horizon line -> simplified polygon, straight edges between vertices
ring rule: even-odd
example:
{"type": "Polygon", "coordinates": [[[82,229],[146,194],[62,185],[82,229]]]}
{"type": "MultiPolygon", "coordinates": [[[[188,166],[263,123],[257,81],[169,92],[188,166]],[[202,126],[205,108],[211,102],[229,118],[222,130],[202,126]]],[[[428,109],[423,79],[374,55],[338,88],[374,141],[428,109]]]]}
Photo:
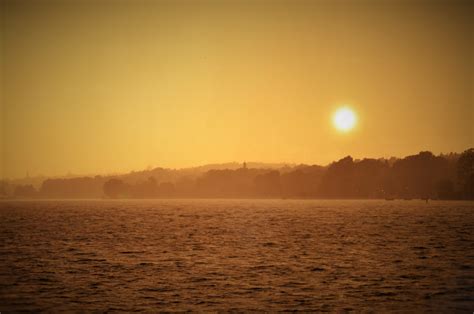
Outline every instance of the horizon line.
{"type": "Polygon", "coordinates": [[[29,170],[26,171],[26,175],[23,177],[4,177],[0,176],[0,181],[10,181],[30,179],[52,178],[56,179],[60,178],[83,177],[90,177],[101,176],[105,177],[112,176],[120,176],[133,173],[149,171],[157,169],[174,170],[174,171],[187,170],[205,167],[216,166],[230,164],[239,164],[243,165],[244,163],[251,164],[281,165],[281,168],[287,166],[291,167],[302,166],[317,166],[326,167],[335,162],[346,157],[350,156],[356,161],[366,159],[373,159],[378,160],[382,159],[389,160],[393,158],[397,159],[401,159],[418,154],[422,152],[430,152],[436,156],[440,156],[454,154],[460,154],[465,151],[473,148],[469,147],[459,152],[453,152],[453,151],[446,153],[441,152],[437,154],[429,150],[421,150],[417,153],[400,156],[366,157],[355,157],[350,154],[335,159],[325,164],[297,162],[276,162],[254,161],[246,161],[246,160],[239,162],[235,161],[225,162],[214,162],[202,164],[194,166],[175,167],[155,166],[148,166],[139,170],[120,170],[115,172],[101,173],[75,173],[69,172],[65,174],[51,175],[38,174],[30,176],[29,174],[29,170]]]}

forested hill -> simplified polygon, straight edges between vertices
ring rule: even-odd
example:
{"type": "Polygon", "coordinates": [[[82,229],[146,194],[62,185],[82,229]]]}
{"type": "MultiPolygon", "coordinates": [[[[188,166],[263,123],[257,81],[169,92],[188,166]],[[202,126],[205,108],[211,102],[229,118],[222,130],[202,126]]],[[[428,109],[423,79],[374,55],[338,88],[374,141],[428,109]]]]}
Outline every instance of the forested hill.
{"type": "Polygon", "coordinates": [[[474,199],[474,149],[469,149],[460,154],[454,153],[436,156],[426,151],[399,159],[367,159],[356,160],[348,156],[325,166],[245,163],[245,164],[232,163],[183,169],[179,170],[159,168],[113,176],[99,176],[47,179],[37,186],[12,183],[4,180],[0,185],[0,193],[1,197],[34,198],[185,198],[376,198],[389,198],[474,199]]]}

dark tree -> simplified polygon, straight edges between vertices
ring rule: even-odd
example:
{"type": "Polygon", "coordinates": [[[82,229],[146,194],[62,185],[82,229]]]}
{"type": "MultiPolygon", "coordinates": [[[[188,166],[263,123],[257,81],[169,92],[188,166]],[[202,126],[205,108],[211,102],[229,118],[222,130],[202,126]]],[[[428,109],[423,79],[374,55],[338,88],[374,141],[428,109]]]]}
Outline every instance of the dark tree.
{"type": "Polygon", "coordinates": [[[112,198],[126,197],[129,196],[130,192],[130,187],[120,179],[112,178],[105,182],[103,188],[104,194],[109,197],[112,198]]]}
{"type": "Polygon", "coordinates": [[[319,188],[321,184],[322,177],[325,171],[325,168],[320,166],[301,166],[297,169],[286,173],[283,173],[280,177],[281,186],[281,190],[282,197],[287,198],[311,198],[318,197],[319,188]]]}
{"type": "Polygon", "coordinates": [[[263,174],[257,175],[254,180],[256,192],[258,196],[267,198],[272,197],[281,197],[280,174],[278,171],[273,170],[263,174]]]}
{"type": "Polygon", "coordinates": [[[448,179],[443,179],[438,182],[436,187],[437,189],[437,194],[439,199],[443,199],[447,200],[456,198],[455,194],[454,185],[452,181],[448,179]]]}
{"type": "Polygon", "coordinates": [[[132,196],[135,198],[154,198],[158,197],[158,187],[156,179],[153,177],[149,177],[146,181],[139,183],[132,187],[132,196]]]}
{"type": "Polygon", "coordinates": [[[94,177],[84,177],[70,178],[48,179],[43,182],[40,191],[41,197],[50,198],[97,198],[103,196],[103,187],[106,179],[100,176],[94,177]]]}
{"type": "Polygon", "coordinates": [[[474,199],[474,147],[463,152],[459,158],[457,164],[457,175],[460,192],[462,197],[468,199],[474,199]]]}
{"type": "Polygon", "coordinates": [[[18,198],[32,198],[36,196],[37,192],[35,188],[31,185],[20,185],[16,187],[14,191],[14,196],[18,198]]]}
{"type": "Polygon", "coordinates": [[[331,164],[324,175],[322,181],[321,188],[322,196],[332,198],[349,198],[354,196],[354,179],[353,175],[354,169],[354,162],[352,156],[348,156],[340,160],[331,164]]]}
{"type": "Polygon", "coordinates": [[[439,181],[448,177],[449,168],[449,164],[447,160],[438,156],[434,156],[431,152],[425,151],[416,155],[408,156],[395,162],[392,167],[391,171],[395,184],[396,195],[400,197],[412,197],[423,198],[427,197],[434,198],[436,197],[436,185],[439,181]]]}
{"type": "Polygon", "coordinates": [[[158,195],[161,197],[168,198],[175,197],[176,193],[174,184],[170,182],[162,182],[158,187],[158,195]]]}

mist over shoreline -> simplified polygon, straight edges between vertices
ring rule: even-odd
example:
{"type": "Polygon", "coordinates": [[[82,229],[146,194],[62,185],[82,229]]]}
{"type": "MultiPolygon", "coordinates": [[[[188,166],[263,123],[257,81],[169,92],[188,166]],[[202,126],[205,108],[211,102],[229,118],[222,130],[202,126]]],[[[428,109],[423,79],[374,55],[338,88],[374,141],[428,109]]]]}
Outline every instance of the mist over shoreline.
{"type": "Polygon", "coordinates": [[[353,159],[350,155],[326,166],[295,164],[236,163],[216,164],[190,168],[176,169],[156,168],[117,175],[75,176],[55,178],[26,178],[19,180],[0,180],[0,195],[4,198],[78,199],[97,198],[126,199],[181,198],[232,198],[267,199],[271,198],[296,199],[415,199],[474,199],[474,149],[470,148],[462,153],[441,154],[437,156],[427,151],[401,158],[379,159],[366,158],[362,159],[353,159]]]}

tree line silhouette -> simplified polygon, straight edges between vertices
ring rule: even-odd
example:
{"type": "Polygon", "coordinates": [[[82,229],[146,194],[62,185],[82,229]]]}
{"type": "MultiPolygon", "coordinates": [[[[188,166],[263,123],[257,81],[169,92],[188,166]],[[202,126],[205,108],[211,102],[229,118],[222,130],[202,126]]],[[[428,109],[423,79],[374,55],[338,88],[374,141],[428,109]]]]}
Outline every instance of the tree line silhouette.
{"type": "Polygon", "coordinates": [[[348,156],[326,166],[303,165],[273,169],[243,167],[235,169],[210,169],[198,175],[159,168],[153,170],[117,176],[104,176],[51,179],[44,180],[38,190],[31,185],[13,185],[6,181],[0,182],[0,194],[4,197],[31,198],[207,198],[334,198],[361,199],[382,198],[391,199],[395,198],[406,199],[420,198],[441,199],[474,199],[474,149],[470,148],[461,154],[454,153],[436,156],[426,151],[400,159],[368,159],[356,160],[348,156]]]}

